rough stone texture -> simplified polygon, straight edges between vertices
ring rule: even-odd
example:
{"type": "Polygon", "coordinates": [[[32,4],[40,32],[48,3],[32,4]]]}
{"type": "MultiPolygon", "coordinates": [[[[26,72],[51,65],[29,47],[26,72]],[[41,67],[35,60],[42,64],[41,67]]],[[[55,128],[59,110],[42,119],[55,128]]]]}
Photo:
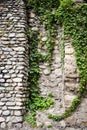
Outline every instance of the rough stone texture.
{"type": "MultiPolygon", "coordinates": [[[[58,27],[58,34],[56,38],[53,54],[51,67],[50,69],[47,62],[39,64],[41,75],[40,74],[39,84],[41,95],[44,97],[48,95],[50,93],[52,93],[55,104],[47,110],[43,111],[37,111],[36,122],[37,122],[37,126],[36,128],[32,128],[28,123],[24,122],[23,122],[23,115],[25,112],[25,104],[24,106],[26,95],[27,81],[28,73],[27,75],[28,65],[28,48],[27,41],[25,36],[26,22],[27,24],[26,15],[26,11],[25,6],[22,0],[7,0],[9,1],[4,0],[0,0],[0,130],[87,130],[87,98],[83,98],[82,102],[81,103],[75,112],[69,117],[59,122],[54,121],[47,118],[48,114],[56,114],[61,115],[67,107],[69,107],[72,101],[75,97],[77,93],[78,90],[79,80],[78,70],[76,65],[75,54],[74,49],[71,44],[72,40],[65,40],[65,50],[64,65],[62,65],[61,58],[61,52],[60,45],[63,34],[63,29],[60,27],[58,27]],[[42,125],[43,123],[43,128],[38,128],[42,125]],[[49,128],[48,129],[49,126],[53,126],[49,128]],[[62,69],[64,66],[64,70],[62,69]]],[[[43,25],[41,25],[38,16],[31,10],[28,15],[29,17],[29,25],[31,30],[38,30],[40,33],[42,37],[42,42],[45,42],[47,39],[46,33],[43,25]]],[[[45,55],[47,51],[46,45],[42,46],[38,43],[38,51],[45,55]]],[[[77,3],[80,0],[76,0],[77,3]]]]}
{"type": "Polygon", "coordinates": [[[78,90],[79,84],[79,78],[78,71],[76,63],[75,54],[74,49],[71,44],[72,41],[70,40],[65,40],[65,50],[64,65],[64,88],[65,102],[65,106],[66,108],[70,106],[71,103],[76,96],[78,90]]]}
{"type": "Polygon", "coordinates": [[[25,104],[24,106],[25,101],[27,84],[28,72],[28,46],[27,41],[25,35],[25,30],[27,26],[26,13],[24,2],[19,0],[6,0],[2,1],[0,0],[0,127],[2,128],[14,126],[18,124],[23,122],[23,115],[25,112],[25,104]]]}
{"type": "MultiPolygon", "coordinates": [[[[47,110],[43,111],[37,111],[36,122],[37,122],[37,126],[36,128],[32,128],[26,123],[24,123],[24,125],[26,124],[26,129],[35,130],[87,130],[87,115],[86,117],[87,110],[86,108],[87,100],[86,98],[84,99],[79,107],[76,111],[77,112],[72,113],[72,116],[65,119],[59,122],[56,122],[47,118],[48,114],[56,114],[61,115],[64,111],[65,109],[71,105],[71,103],[76,96],[78,90],[79,82],[79,78],[77,66],[76,64],[75,53],[74,49],[71,44],[72,40],[65,40],[65,50],[64,65],[62,64],[61,59],[61,46],[60,48],[61,41],[64,35],[61,27],[58,27],[58,32],[57,39],[55,42],[55,43],[52,60],[51,68],[50,69],[47,62],[39,64],[40,70],[41,76],[40,74],[39,84],[41,95],[44,97],[48,95],[50,93],[52,93],[54,102],[55,102],[54,106],[53,106],[47,110]],[[43,128],[39,128],[39,126],[43,124],[43,128]],[[48,128],[49,125],[53,126],[50,128],[48,128]],[[62,69],[64,66],[64,70],[62,69]]],[[[43,42],[47,40],[47,37],[45,31],[44,26],[40,25],[40,22],[38,18],[33,11],[30,11],[29,24],[31,30],[35,30],[37,29],[40,33],[42,37],[42,39],[41,39],[43,42]]],[[[38,44],[38,51],[44,55],[46,54],[46,46],[42,46],[38,44]]]]}

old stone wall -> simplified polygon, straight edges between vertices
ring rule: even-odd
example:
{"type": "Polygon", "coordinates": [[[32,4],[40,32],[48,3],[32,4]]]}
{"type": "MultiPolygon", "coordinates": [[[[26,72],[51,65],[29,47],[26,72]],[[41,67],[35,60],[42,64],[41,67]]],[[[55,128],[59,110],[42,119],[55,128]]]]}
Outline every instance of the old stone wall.
{"type": "Polygon", "coordinates": [[[71,43],[72,43],[72,40],[67,40],[63,41],[65,42],[65,49],[64,64],[64,90],[65,100],[65,104],[66,108],[69,107],[74,98],[76,97],[79,86],[79,76],[77,66],[76,64],[75,53],[74,49],[71,43]]]}
{"type": "Polygon", "coordinates": [[[27,84],[28,62],[28,46],[25,34],[25,30],[27,26],[26,14],[26,10],[23,1],[17,0],[2,0],[4,1],[0,1],[0,128],[11,127],[9,126],[19,125],[21,128],[21,124],[23,120],[23,115],[25,111],[25,104],[24,106],[25,101],[27,84]]]}
{"type": "MultiPolygon", "coordinates": [[[[64,36],[64,32],[63,28],[59,26],[58,29],[56,38],[53,52],[51,65],[49,69],[49,65],[47,62],[41,63],[39,64],[40,72],[40,77],[39,81],[40,93],[43,97],[45,97],[50,93],[53,95],[54,105],[47,110],[43,111],[37,111],[36,119],[37,127],[35,128],[27,127],[31,130],[87,130],[87,116],[85,116],[87,113],[87,111],[86,106],[87,102],[86,98],[83,99],[81,104],[71,116],[59,122],[53,121],[55,120],[48,119],[48,115],[50,114],[57,115],[61,115],[71,104],[74,98],[76,97],[79,85],[79,75],[76,63],[75,53],[74,49],[72,45],[72,39],[65,39],[64,36]],[[42,124],[43,126],[43,128],[39,128],[42,124]],[[47,127],[51,126],[50,127],[50,128],[47,127]]],[[[34,11],[30,10],[29,15],[29,25],[31,30],[35,31],[38,30],[42,37],[40,42],[44,42],[47,40],[46,31],[43,25],[41,25],[38,17],[35,13],[34,11]]],[[[45,55],[47,51],[47,49],[45,45],[41,46],[41,45],[42,44],[38,43],[38,50],[41,54],[45,55]]]]}
{"type": "MultiPolygon", "coordinates": [[[[76,97],[78,89],[79,83],[79,78],[78,71],[76,63],[74,48],[72,46],[72,40],[63,40],[64,36],[63,29],[59,25],[56,38],[53,52],[51,65],[49,69],[49,62],[39,63],[40,73],[40,77],[39,82],[40,92],[43,97],[45,97],[50,94],[52,94],[53,95],[54,105],[47,110],[43,111],[37,111],[36,115],[36,119],[37,127],[33,128],[27,123],[23,121],[23,116],[25,112],[25,102],[27,95],[27,91],[28,69],[28,44],[25,33],[27,26],[27,18],[25,6],[23,1],[21,0],[0,0],[0,129],[1,130],[1,128],[6,128],[6,130],[87,130],[87,108],[86,110],[87,102],[87,98],[83,98],[81,103],[74,113],[69,117],[59,122],[53,121],[55,120],[48,119],[48,115],[51,114],[58,115],[63,113],[67,107],[69,107],[73,99],[76,97]],[[64,42],[64,46],[65,46],[64,50],[61,49],[61,42],[64,42]],[[41,128],[39,127],[44,126],[41,128]],[[23,128],[22,126],[23,123],[23,128]]],[[[30,29],[30,30],[37,31],[41,34],[41,42],[46,42],[47,38],[46,33],[46,31],[43,25],[42,26],[38,17],[33,10],[29,10],[28,15],[28,22],[30,29]]],[[[46,45],[42,46],[40,45],[42,44],[38,44],[38,50],[41,54],[45,55],[47,51],[46,45]]]]}

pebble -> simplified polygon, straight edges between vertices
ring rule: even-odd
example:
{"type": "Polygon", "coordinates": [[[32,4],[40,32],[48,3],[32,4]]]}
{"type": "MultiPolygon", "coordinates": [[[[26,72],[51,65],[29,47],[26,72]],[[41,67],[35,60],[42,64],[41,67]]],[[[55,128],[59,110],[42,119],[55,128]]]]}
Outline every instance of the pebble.
{"type": "Polygon", "coordinates": [[[50,70],[46,69],[42,72],[46,75],[49,75],[50,74],[50,70]]]}
{"type": "Polygon", "coordinates": [[[5,79],[0,79],[0,82],[3,83],[5,82],[5,79]]]}
{"type": "Polygon", "coordinates": [[[15,37],[15,33],[10,33],[9,36],[11,38],[15,37]]]}
{"type": "Polygon", "coordinates": [[[25,51],[25,48],[24,47],[17,47],[13,49],[16,51],[23,51],[21,52],[25,51]]]}
{"type": "Polygon", "coordinates": [[[22,78],[13,78],[13,82],[22,82],[22,78]]]}
{"type": "Polygon", "coordinates": [[[1,124],[1,128],[5,128],[6,127],[6,123],[4,122],[2,123],[1,124]]]}
{"type": "Polygon", "coordinates": [[[6,120],[2,117],[0,117],[0,123],[5,121],[6,120]]]}
{"type": "Polygon", "coordinates": [[[43,42],[47,41],[47,37],[43,37],[42,40],[43,42]]]}
{"type": "Polygon", "coordinates": [[[7,116],[10,115],[10,111],[8,110],[4,111],[3,112],[3,116],[7,116]]]}

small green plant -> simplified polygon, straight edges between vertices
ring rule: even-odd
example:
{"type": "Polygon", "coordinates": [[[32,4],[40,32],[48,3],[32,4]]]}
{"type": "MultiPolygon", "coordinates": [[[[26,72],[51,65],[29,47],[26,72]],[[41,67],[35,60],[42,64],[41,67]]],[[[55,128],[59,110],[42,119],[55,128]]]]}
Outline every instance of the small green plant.
{"type": "Polygon", "coordinates": [[[5,88],[4,86],[4,92],[7,92],[8,91],[6,86],[5,88]]]}
{"type": "Polygon", "coordinates": [[[36,113],[34,112],[32,112],[28,114],[24,117],[24,120],[30,123],[31,125],[31,126],[35,127],[36,125],[36,117],[35,119],[36,113]]]}
{"type": "Polygon", "coordinates": [[[48,124],[47,127],[48,128],[52,128],[52,124],[48,124]]]}
{"type": "Polygon", "coordinates": [[[39,128],[43,128],[44,124],[43,123],[38,126],[39,128]]]}

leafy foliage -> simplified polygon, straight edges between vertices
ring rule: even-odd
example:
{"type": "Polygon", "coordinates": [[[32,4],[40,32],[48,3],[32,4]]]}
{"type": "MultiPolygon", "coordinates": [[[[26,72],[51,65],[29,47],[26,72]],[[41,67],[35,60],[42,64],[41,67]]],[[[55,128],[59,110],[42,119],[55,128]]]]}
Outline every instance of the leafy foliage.
{"type": "Polygon", "coordinates": [[[45,60],[50,63],[49,64],[51,63],[52,52],[54,48],[55,41],[57,29],[57,19],[55,17],[55,12],[58,8],[60,4],[60,1],[58,0],[32,0],[34,1],[30,0],[27,0],[27,5],[28,9],[33,9],[35,12],[39,17],[42,24],[42,26],[43,24],[46,30],[47,39],[44,43],[47,47],[47,55],[45,56],[45,60]]]}
{"type": "Polygon", "coordinates": [[[39,62],[42,61],[43,61],[43,57],[40,53],[39,54],[37,49],[38,43],[38,32],[36,31],[28,30],[27,35],[29,39],[30,49],[29,47],[30,52],[29,56],[29,60],[30,66],[29,64],[30,69],[29,67],[29,73],[28,71],[29,78],[28,82],[29,88],[28,88],[30,95],[29,93],[29,98],[27,100],[26,104],[26,108],[29,112],[27,116],[26,115],[24,119],[29,122],[32,126],[36,126],[36,117],[35,119],[36,114],[36,110],[43,110],[47,109],[52,105],[55,103],[53,101],[50,94],[46,97],[45,98],[40,95],[38,82],[40,70],[39,69],[39,62]]]}
{"type": "MultiPolygon", "coordinates": [[[[75,50],[76,59],[79,72],[80,79],[79,92],[77,96],[73,101],[71,105],[63,114],[59,116],[53,115],[49,115],[49,118],[59,121],[71,115],[71,114],[77,107],[80,103],[83,96],[85,95],[87,82],[87,27],[87,4],[82,3],[77,5],[71,0],[61,0],[60,2],[55,0],[28,0],[27,3],[28,1],[27,5],[29,9],[34,9],[38,15],[42,23],[45,27],[47,35],[47,41],[43,43],[46,44],[47,48],[47,54],[45,60],[47,60],[49,63],[50,65],[52,53],[54,47],[57,29],[58,24],[61,24],[64,28],[64,33],[65,37],[70,38],[74,39],[73,40],[72,44],[75,50]]],[[[31,34],[34,32],[30,31],[30,40],[31,44],[30,49],[30,58],[29,81],[29,86],[31,86],[31,88],[30,89],[29,87],[30,97],[27,103],[27,109],[31,111],[31,114],[27,119],[31,124],[35,124],[35,114],[37,109],[46,109],[51,105],[53,104],[49,98],[50,97],[48,97],[44,99],[40,96],[38,96],[39,92],[38,85],[39,71],[39,62],[45,58],[38,53],[37,48],[37,44],[38,40],[37,37],[38,33],[33,34],[33,38],[31,34]],[[49,105],[48,103],[49,101],[49,105]],[[32,123],[31,122],[32,119],[32,123]]]]}
{"type": "Polygon", "coordinates": [[[80,80],[79,91],[78,95],[73,101],[70,107],[66,110],[65,111],[62,115],[58,116],[54,115],[49,115],[48,117],[57,121],[59,121],[71,115],[71,114],[77,107],[80,103],[81,102],[81,98],[85,95],[86,91],[87,79],[87,27],[86,29],[87,23],[87,4],[84,4],[74,5],[72,1],[70,2],[70,0],[69,1],[69,2],[63,1],[58,9],[56,13],[56,19],[58,19],[59,23],[64,27],[64,31],[65,37],[70,38],[70,36],[73,40],[72,44],[75,50],[75,52],[77,64],[79,71],[80,80]]]}

